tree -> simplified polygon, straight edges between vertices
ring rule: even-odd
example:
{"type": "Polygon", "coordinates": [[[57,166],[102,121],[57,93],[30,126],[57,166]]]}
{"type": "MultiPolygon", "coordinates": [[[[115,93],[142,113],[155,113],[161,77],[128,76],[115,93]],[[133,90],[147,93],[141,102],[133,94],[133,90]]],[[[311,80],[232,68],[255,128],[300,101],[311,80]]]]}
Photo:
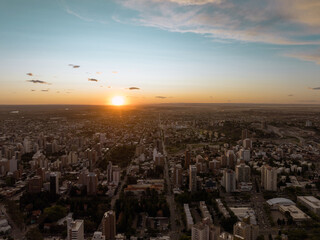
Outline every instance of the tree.
{"type": "Polygon", "coordinates": [[[63,206],[59,205],[57,205],[44,209],[44,213],[46,216],[46,222],[55,222],[62,218],[66,216],[67,212],[67,211],[63,206]]]}
{"type": "Polygon", "coordinates": [[[33,228],[31,228],[26,234],[26,239],[29,240],[42,240],[44,239],[43,236],[37,227],[33,228]]]}

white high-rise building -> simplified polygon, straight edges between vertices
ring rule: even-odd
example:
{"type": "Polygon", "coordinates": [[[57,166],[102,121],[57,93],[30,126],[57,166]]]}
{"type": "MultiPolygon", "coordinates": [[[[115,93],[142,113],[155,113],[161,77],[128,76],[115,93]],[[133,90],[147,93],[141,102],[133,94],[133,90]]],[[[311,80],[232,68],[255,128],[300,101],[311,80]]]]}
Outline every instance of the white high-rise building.
{"type": "Polygon", "coordinates": [[[273,168],[268,165],[263,165],[261,168],[261,184],[264,189],[268,191],[277,191],[277,169],[275,168],[273,168]]]}
{"type": "Polygon", "coordinates": [[[236,180],[239,182],[249,182],[250,180],[250,176],[251,170],[249,166],[244,164],[239,164],[241,165],[237,165],[235,171],[236,169],[236,180]]]}
{"type": "Polygon", "coordinates": [[[97,232],[94,232],[92,239],[93,240],[105,240],[105,236],[101,233],[103,232],[95,231],[97,232]]]}
{"type": "Polygon", "coordinates": [[[23,142],[23,145],[25,153],[30,153],[32,149],[31,148],[31,140],[30,142],[29,138],[25,138],[23,142]]]}
{"type": "Polygon", "coordinates": [[[242,159],[246,162],[250,161],[250,150],[248,149],[242,149],[239,151],[240,159],[242,159]]]}
{"type": "Polygon", "coordinates": [[[189,168],[189,190],[192,192],[196,192],[197,190],[197,169],[195,165],[190,165],[189,168]]]}
{"type": "Polygon", "coordinates": [[[236,180],[234,171],[229,169],[224,169],[223,174],[221,185],[225,188],[226,192],[234,192],[236,189],[236,180]]]}
{"type": "Polygon", "coordinates": [[[13,156],[11,160],[9,162],[9,171],[13,173],[16,171],[17,171],[17,160],[15,156],[13,156]]]}
{"type": "Polygon", "coordinates": [[[192,240],[209,240],[209,226],[206,224],[202,222],[200,222],[192,226],[192,231],[191,229],[192,236],[192,240]]]}
{"type": "Polygon", "coordinates": [[[118,167],[114,168],[113,169],[113,174],[112,172],[113,178],[113,183],[116,185],[118,185],[120,181],[120,173],[121,169],[118,167]]]}
{"type": "Polygon", "coordinates": [[[82,220],[77,220],[73,221],[70,219],[68,219],[67,222],[68,222],[67,229],[68,230],[67,235],[67,239],[70,240],[84,240],[84,221],[82,220]]]}

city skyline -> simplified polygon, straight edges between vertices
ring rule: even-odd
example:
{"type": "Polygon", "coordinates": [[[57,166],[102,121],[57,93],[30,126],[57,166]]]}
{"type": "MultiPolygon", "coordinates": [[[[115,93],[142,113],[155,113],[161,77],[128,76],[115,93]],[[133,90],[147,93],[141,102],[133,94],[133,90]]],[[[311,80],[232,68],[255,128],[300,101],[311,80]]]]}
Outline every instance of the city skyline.
{"type": "Polygon", "coordinates": [[[313,0],[307,2],[286,0],[261,2],[250,0],[240,2],[223,0],[159,0],[69,1],[65,0],[49,1],[32,0],[27,2],[15,0],[0,2],[0,33],[1,39],[0,51],[2,57],[0,63],[1,76],[0,104],[82,104],[95,105],[114,104],[112,99],[117,96],[122,97],[126,104],[181,103],[268,103],[293,104],[319,104],[320,48],[320,2],[313,0]]]}

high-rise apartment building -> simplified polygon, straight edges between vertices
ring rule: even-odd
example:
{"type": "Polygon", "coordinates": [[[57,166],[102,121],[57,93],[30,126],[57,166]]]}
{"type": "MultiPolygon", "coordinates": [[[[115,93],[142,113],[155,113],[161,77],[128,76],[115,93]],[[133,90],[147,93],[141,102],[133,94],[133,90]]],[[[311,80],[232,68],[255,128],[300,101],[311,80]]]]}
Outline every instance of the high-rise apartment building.
{"type": "Polygon", "coordinates": [[[263,188],[267,191],[277,191],[277,169],[272,167],[268,165],[263,165],[261,168],[261,184],[263,188]]]}
{"type": "Polygon", "coordinates": [[[67,239],[70,240],[84,240],[84,221],[82,220],[78,220],[72,221],[71,219],[67,219],[67,239]]]}
{"type": "Polygon", "coordinates": [[[252,240],[256,240],[258,236],[259,232],[259,228],[258,225],[254,225],[248,224],[244,222],[238,222],[234,225],[233,232],[235,239],[252,240]]]}
{"type": "Polygon", "coordinates": [[[192,236],[192,240],[209,240],[209,225],[202,222],[200,222],[192,226],[191,232],[192,236]]]}
{"type": "Polygon", "coordinates": [[[228,169],[224,169],[223,174],[222,181],[221,183],[223,187],[224,187],[226,192],[234,192],[236,189],[236,183],[235,172],[232,170],[228,169]]]}
{"type": "Polygon", "coordinates": [[[197,169],[195,165],[190,165],[189,168],[189,190],[192,192],[196,192],[197,190],[197,169]]]}
{"type": "Polygon", "coordinates": [[[104,213],[104,215],[102,221],[102,226],[103,230],[102,232],[105,237],[106,240],[115,240],[116,232],[116,215],[114,211],[110,210],[110,211],[104,213]]]}
{"type": "Polygon", "coordinates": [[[237,165],[235,169],[236,173],[236,180],[239,182],[249,182],[250,180],[250,178],[251,170],[249,166],[244,164],[241,164],[237,165]]]}

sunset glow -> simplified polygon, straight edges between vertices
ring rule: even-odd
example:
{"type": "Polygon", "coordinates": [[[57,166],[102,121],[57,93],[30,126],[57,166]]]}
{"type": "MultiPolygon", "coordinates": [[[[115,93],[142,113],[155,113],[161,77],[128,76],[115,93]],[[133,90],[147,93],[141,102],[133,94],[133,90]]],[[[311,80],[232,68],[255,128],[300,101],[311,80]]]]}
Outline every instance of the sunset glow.
{"type": "Polygon", "coordinates": [[[124,97],[120,96],[115,96],[114,98],[113,96],[111,103],[112,101],[112,105],[117,106],[121,106],[125,104],[125,102],[124,97]]]}

